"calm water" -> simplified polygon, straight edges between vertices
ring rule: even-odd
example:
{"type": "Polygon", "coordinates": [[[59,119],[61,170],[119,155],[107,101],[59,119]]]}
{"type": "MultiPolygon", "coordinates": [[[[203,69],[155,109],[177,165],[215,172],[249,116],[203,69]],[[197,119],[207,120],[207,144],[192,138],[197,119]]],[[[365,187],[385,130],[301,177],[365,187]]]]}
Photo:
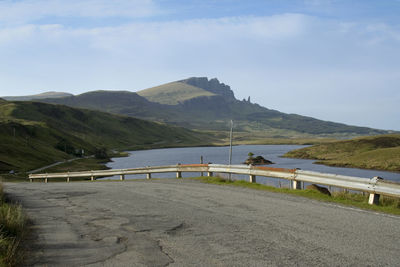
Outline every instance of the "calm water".
{"type": "MultiPolygon", "coordinates": [[[[190,148],[179,148],[159,149],[136,151],[130,151],[130,156],[122,158],[113,158],[113,161],[106,165],[113,169],[133,168],[138,167],[151,166],[174,165],[178,163],[185,164],[200,163],[200,156],[203,156],[204,163],[225,164],[229,164],[229,147],[194,147],[190,148]]],[[[304,147],[299,145],[242,145],[233,147],[233,151],[232,164],[240,164],[245,161],[249,152],[252,152],[256,156],[260,155],[276,164],[270,165],[271,167],[290,168],[298,168],[306,170],[368,178],[379,176],[387,180],[400,181],[400,173],[349,168],[331,167],[317,164],[313,164],[314,160],[295,159],[281,158],[282,155],[291,150],[304,147]]],[[[257,182],[268,184],[277,185],[278,184],[284,186],[287,181],[278,179],[270,179],[261,177],[257,177],[257,182]]],[[[173,172],[168,174],[153,174],[153,178],[176,177],[173,172]]],[[[184,177],[198,176],[200,173],[183,173],[184,177]]],[[[234,175],[233,178],[238,179],[248,179],[248,176],[238,175],[234,175]]],[[[144,178],[144,175],[135,175],[133,176],[128,176],[125,178],[144,178]]]]}

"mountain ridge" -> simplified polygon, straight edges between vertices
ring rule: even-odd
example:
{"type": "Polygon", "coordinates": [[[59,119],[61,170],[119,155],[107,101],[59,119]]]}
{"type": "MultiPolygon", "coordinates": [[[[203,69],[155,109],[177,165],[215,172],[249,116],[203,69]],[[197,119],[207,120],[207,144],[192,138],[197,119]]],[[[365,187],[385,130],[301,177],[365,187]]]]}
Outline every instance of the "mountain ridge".
{"type": "Polygon", "coordinates": [[[228,127],[228,122],[235,119],[235,131],[246,133],[251,137],[254,132],[258,135],[271,137],[278,136],[287,138],[300,137],[332,137],[345,138],[362,135],[372,135],[390,133],[389,131],[357,126],[352,126],[341,123],[326,121],[296,114],[289,114],[267,108],[245,100],[237,100],[231,88],[217,79],[209,79],[205,77],[193,77],[139,91],[137,93],[126,91],[94,91],[75,96],[60,98],[52,98],[35,100],[41,102],[61,104],[82,108],[95,109],[113,113],[131,116],[143,119],[161,122],[193,129],[211,131],[225,131],[228,127]],[[142,92],[152,93],[146,95],[142,92]],[[167,96],[162,94],[168,92],[167,96]],[[178,98],[184,95],[182,99],[178,98]]]}

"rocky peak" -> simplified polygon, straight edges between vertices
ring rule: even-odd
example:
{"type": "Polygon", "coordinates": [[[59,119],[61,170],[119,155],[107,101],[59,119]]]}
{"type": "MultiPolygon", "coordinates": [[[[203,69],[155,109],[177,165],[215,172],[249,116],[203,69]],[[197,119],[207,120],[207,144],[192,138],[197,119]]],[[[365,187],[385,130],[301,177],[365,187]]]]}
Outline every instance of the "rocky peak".
{"type": "Polygon", "coordinates": [[[233,92],[229,86],[219,82],[220,81],[216,78],[210,79],[209,81],[207,77],[192,77],[187,79],[179,81],[180,82],[184,83],[201,88],[208,91],[222,96],[228,100],[235,100],[235,97],[233,92]]]}

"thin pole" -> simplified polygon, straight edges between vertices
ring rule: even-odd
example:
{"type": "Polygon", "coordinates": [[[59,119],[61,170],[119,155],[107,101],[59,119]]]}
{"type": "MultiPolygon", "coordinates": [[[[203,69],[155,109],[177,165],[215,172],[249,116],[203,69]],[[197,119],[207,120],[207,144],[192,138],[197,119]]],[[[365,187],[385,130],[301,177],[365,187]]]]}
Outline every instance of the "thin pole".
{"type": "MultiPolygon", "coordinates": [[[[229,165],[231,165],[232,161],[232,146],[233,130],[233,120],[231,120],[230,138],[230,146],[229,161],[229,165]]],[[[231,180],[231,173],[229,173],[229,180],[231,180]]]]}
{"type": "MultiPolygon", "coordinates": [[[[201,154],[200,159],[200,164],[203,164],[203,157],[201,154]]],[[[201,172],[201,176],[203,176],[203,172],[201,172]]]]}

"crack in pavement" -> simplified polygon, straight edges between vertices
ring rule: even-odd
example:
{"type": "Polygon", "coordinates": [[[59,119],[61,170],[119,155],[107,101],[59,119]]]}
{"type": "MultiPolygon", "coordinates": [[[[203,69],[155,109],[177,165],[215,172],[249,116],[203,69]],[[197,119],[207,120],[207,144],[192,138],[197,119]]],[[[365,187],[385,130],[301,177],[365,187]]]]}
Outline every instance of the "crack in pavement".
{"type": "Polygon", "coordinates": [[[339,208],[300,198],[266,192],[210,185],[181,180],[156,180],[152,181],[92,183],[83,182],[39,184],[35,183],[6,184],[7,193],[20,202],[31,219],[35,242],[30,247],[32,254],[29,264],[35,266],[227,266],[281,266],[285,265],[306,266],[356,266],[379,265],[396,266],[400,260],[398,252],[400,236],[400,219],[373,213],[339,208]],[[384,253],[380,250],[375,247],[384,248],[384,253]]]}

